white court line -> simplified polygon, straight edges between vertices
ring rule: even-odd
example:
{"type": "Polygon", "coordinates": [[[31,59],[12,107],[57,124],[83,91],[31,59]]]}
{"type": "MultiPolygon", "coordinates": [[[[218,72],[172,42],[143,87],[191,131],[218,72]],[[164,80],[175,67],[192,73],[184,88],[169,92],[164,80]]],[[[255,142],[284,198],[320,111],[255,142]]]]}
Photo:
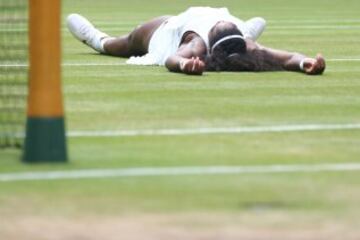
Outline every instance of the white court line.
{"type": "MultiPolygon", "coordinates": [[[[317,23],[330,24],[349,23],[360,23],[360,19],[358,18],[354,19],[310,19],[292,20],[285,19],[283,20],[268,20],[269,23],[293,23],[297,24],[308,23],[317,23]]],[[[109,23],[111,22],[106,22],[109,23]]]]}
{"type": "Polygon", "coordinates": [[[326,59],[326,61],[331,62],[349,62],[356,61],[360,61],[360,58],[347,59],[345,58],[336,58],[332,59],[326,59]]]}
{"type": "Polygon", "coordinates": [[[331,172],[360,171],[360,163],[352,163],[330,164],[313,164],[291,165],[281,165],[235,166],[205,166],[168,167],[158,167],[130,168],[112,169],[80,170],[58,171],[34,172],[10,173],[4,173],[0,174],[0,182],[29,181],[76,179],[87,179],[131,177],[167,176],[201,175],[215,175],[238,174],[292,173],[308,173],[331,172]]]}
{"type": "MultiPolygon", "coordinates": [[[[350,19],[343,19],[345,18],[337,19],[332,18],[330,19],[325,19],[321,18],[323,19],[301,19],[297,20],[281,19],[265,19],[270,23],[282,23],[289,24],[287,23],[304,24],[314,24],[318,23],[327,24],[339,24],[360,23],[360,19],[358,18],[350,19]]],[[[144,19],[138,18],[140,19],[129,21],[105,21],[102,19],[92,19],[92,22],[97,25],[121,26],[126,25],[137,25],[142,22],[144,22],[144,19]]]]}
{"type": "MultiPolygon", "coordinates": [[[[355,30],[360,29],[360,26],[339,25],[290,25],[284,26],[268,25],[267,28],[269,30],[320,30],[355,30]]],[[[132,26],[126,27],[106,26],[104,27],[100,27],[101,30],[106,32],[109,31],[128,31],[134,28],[132,26]]],[[[62,29],[62,31],[66,32],[69,30],[65,29],[62,29]]]]}
{"type": "MultiPolygon", "coordinates": [[[[90,130],[78,131],[67,131],[67,137],[76,138],[106,137],[125,137],[148,136],[175,136],[198,135],[221,134],[248,134],[253,133],[290,132],[313,131],[324,131],[347,130],[355,130],[360,129],[360,123],[358,124],[321,124],[299,125],[287,125],[271,126],[233,127],[203,128],[181,129],[158,129],[136,130],[117,130],[95,131],[90,130]]],[[[24,133],[18,133],[14,135],[17,138],[23,138],[25,137],[24,133]]]]}
{"type": "Polygon", "coordinates": [[[64,63],[61,65],[65,67],[69,67],[86,66],[124,66],[126,65],[131,66],[125,63],[126,62],[109,63],[101,63],[93,62],[95,63],[87,62],[85,63],[64,63]]]}
{"type": "MultiPolygon", "coordinates": [[[[277,24],[282,23],[289,24],[287,23],[305,24],[314,23],[312,24],[321,23],[326,24],[326,23],[330,24],[339,23],[337,24],[356,23],[360,23],[360,19],[358,18],[351,18],[343,19],[345,18],[337,19],[332,18],[330,19],[326,19],[323,18],[319,19],[296,19],[292,20],[286,19],[266,19],[267,22],[271,23],[275,23],[277,24]]],[[[113,26],[132,25],[136,24],[138,25],[144,19],[140,19],[131,21],[116,21],[118,22],[111,20],[105,21],[102,19],[93,19],[93,22],[97,25],[108,25],[113,26]]],[[[235,17],[236,13],[234,13],[235,17]]]]}
{"type": "MultiPolygon", "coordinates": [[[[128,65],[124,62],[110,63],[89,62],[80,63],[82,62],[75,63],[71,63],[69,62],[67,63],[62,63],[62,66],[65,67],[80,67],[85,66],[83,67],[92,66],[123,66],[128,65]]],[[[30,65],[23,63],[19,63],[21,64],[0,64],[0,67],[27,67],[30,65]]]]}
{"type": "MultiPolygon", "coordinates": [[[[76,63],[66,62],[61,65],[64,67],[78,67],[97,66],[126,66],[124,65],[131,66],[137,66],[135,65],[129,65],[124,62],[103,63],[95,62],[78,62],[76,63]]],[[[333,58],[331,59],[326,59],[326,61],[331,62],[355,62],[360,61],[360,58],[333,58]]],[[[0,64],[0,67],[28,67],[28,64],[22,63],[18,63],[20,64],[0,64]]]]}
{"type": "MultiPolygon", "coordinates": [[[[267,28],[267,29],[272,30],[280,29],[289,30],[299,30],[303,29],[308,30],[317,30],[321,29],[326,30],[340,30],[344,29],[345,30],[360,29],[360,26],[342,25],[296,25],[278,26],[269,24],[267,28]]],[[[124,25],[114,26],[115,25],[108,26],[104,26],[104,24],[102,24],[103,26],[99,28],[103,31],[128,31],[134,28],[135,23],[134,26],[128,25],[125,28],[124,25]]],[[[28,32],[28,28],[13,28],[11,29],[0,29],[0,32],[6,33],[9,32],[19,32],[23,33],[28,32]]],[[[62,33],[63,32],[68,32],[68,28],[61,28],[62,33]]]]}
{"type": "Polygon", "coordinates": [[[300,125],[291,125],[269,126],[238,127],[207,128],[179,129],[168,129],[146,130],[130,130],[108,131],[69,131],[67,134],[68,137],[79,137],[77,138],[86,137],[120,137],[143,136],[170,136],[193,135],[222,134],[232,134],[255,133],[284,132],[308,131],[339,130],[353,130],[360,129],[360,123],[356,124],[322,124],[300,125]]]}
{"type": "Polygon", "coordinates": [[[325,25],[307,25],[303,26],[269,26],[268,28],[269,30],[273,29],[273,30],[277,29],[292,30],[309,29],[320,30],[318,29],[327,30],[338,30],[345,29],[343,30],[354,29],[360,29],[360,26],[347,26],[341,25],[343,26],[325,25]]]}
{"type": "Polygon", "coordinates": [[[22,63],[18,63],[16,64],[0,64],[0,67],[5,67],[3,68],[10,67],[28,67],[28,64],[22,63]]]}

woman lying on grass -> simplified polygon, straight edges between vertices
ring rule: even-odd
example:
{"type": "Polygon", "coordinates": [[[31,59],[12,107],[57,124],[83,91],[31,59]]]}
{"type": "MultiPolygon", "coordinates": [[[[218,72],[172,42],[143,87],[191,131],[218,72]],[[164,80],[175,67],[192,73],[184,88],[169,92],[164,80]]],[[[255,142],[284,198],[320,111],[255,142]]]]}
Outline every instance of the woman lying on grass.
{"type": "Polygon", "coordinates": [[[129,58],[127,64],[146,65],[165,65],[169,71],[195,75],[200,75],[205,71],[294,71],[314,75],[322,74],[325,69],[325,59],[319,54],[314,58],[307,57],[302,54],[273,49],[262,46],[256,42],[264,30],[266,23],[264,19],[258,17],[243,21],[231,15],[226,8],[193,7],[177,16],[165,16],[159,17],[139,26],[127,35],[119,37],[111,37],[95,28],[88,20],[77,14],[68,15],[67,24],[70,32],[79,40],[91,47],[98,52],[103,54],[129,58]]]}

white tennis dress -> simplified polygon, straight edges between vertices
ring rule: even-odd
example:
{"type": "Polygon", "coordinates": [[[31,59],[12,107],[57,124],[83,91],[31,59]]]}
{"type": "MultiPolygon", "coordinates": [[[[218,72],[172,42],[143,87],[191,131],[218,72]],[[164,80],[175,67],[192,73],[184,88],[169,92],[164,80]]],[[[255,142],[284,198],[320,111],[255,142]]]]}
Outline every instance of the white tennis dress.
{"type": "Polygon", "coordinates": [[[165,65],[166,59],[177,52],[182,38],[185,33],[189,31],[195,32],[203,39],[209,49],[208,33],[218,21],[228,21],[233,23],[237,26],[244,36],[245,38],[249,38],[256,40],[251,34],[247,27],[245,22],[231,15],[227,8],[194,7],[192,7],[177,16],[173,16],[163,23],[154,33],[150,40],[148,53],[146,55],[139,57],[131,57],[127,62],[127,64],[142,65],[165,65]]]}

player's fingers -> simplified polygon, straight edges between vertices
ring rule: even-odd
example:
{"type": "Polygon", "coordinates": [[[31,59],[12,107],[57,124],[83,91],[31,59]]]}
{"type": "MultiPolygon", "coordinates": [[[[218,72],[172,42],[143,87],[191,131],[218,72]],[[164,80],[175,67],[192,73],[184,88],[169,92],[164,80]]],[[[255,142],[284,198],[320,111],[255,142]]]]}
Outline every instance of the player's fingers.
{"type": "Polygon", "coordinates": [[[325,60],[321,54],[319,55],[318,56],[318,60],[320,64],[318,65],[320,65],[319,68],[320,68],[319,70],[319,74],[321,74],[325,71],[326,65],[326,64],[325,60]]]}
{"type": "Polygon", "coordinates": [[[198,67],[199,71],[198,69],[199,74],[202,74],[204,72],[205,68],[205,63],[201,60],[199,60],[199,66],[198,64],[199,69],[198,67]]]}
{"type": "Polygon", "coordinates": [[[205,64],[201,61],[199,57],[193,57],[189,59],[188,59],[185,65],[184,71],[183,72],[188,74],[195,75],[201,75],[203,72],[205,68],[205,64]]]}
{"type": "Polygon", "coordinates": [[[202,73],[205,71],[205,63],[201,60],[199,58],[199,72],[202,73]]]}
{"type": "Polygon", "coordinates": [[[304,63],[304,68],[305,72],[309,74],[313,71],[316,60],[314,59],[307,58],[305,62],[304,63]]]}
{"type": "Polygon", "coordinates": [[[321,68],[325,69],[326,65],[325,60],[321,54],[318,54],[317,59],[318,57],[319,63],[320,61],[321,68]]]}
{"type": "Polygon", "coordinates": [[[318,54],[315,59],[313,59],[307,63],[309,63],[309,64],[307,68],[305,70],[307,74],[314,75],[318,75],[323,73],[325,69],[326,66],[325,61],[321,54],[318,54]],[[311,66],[310,64],[311,62],[311,66]]]}
{"type": "Polygon", "coordinates": [[[188,60],[187,68],[187,72],[191,72],[193,68],[194,60],[194,58],[192,58],[188,60]]]}
{"type": "Polygon", "coordinates": [[[198,56],[195,61],[195,66],[196,72],[199,72],[200,68],[200,60],[198,56]]]}
{"type": "Polygon", "coordinates": [[[198,58],[194,58],[194,63],[192,71],[196,73],[198,68],[199,62],[198,58]]]}

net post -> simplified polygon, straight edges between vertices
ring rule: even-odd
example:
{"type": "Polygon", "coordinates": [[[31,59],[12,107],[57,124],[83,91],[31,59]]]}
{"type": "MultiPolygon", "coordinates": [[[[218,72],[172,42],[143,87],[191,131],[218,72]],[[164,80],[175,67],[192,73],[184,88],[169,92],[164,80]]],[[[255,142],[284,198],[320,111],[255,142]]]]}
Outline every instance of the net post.
{"type": "Polygon", "coordinates": [[[60,14],[61,4],[61,0],[29,0],[29,30],[30,52],[29,89],[27,115],[26,132],[23,161],[31,163],[38,162],[67,162],[67,156],[64,115],[61,87],[61,19],[60,14]]]}

